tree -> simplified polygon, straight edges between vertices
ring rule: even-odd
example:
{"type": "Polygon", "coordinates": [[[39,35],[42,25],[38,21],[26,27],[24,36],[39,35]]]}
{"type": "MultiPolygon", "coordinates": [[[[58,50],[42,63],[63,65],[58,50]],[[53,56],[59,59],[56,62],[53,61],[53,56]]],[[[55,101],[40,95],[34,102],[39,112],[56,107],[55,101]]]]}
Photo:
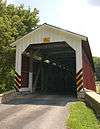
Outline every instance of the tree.
{"type": "Polygon", "coordinates": [[[38,26],[39,21],[39,17],[38,16],[39,12],[35,7],[33,11],[30,10],[30,8],[25,10],[24,5],[17,6],[13,5],[7,5],[6,2],[1,1],[3,0],[0,0],[0,90],[1,92],[7,90],[11,89],[13,87],[14,83],[14,74],[15,56],[15,49],[10,47],[10,44],[19,38],[28,33],[33,30],[31,29],[34,28],[38,26]]]}
{"type": "Polygon", "coordinates": [[[95,68],[96,78],[97,81],[100,81],[100,57],[93,57],[94,64],[95,68]]]}

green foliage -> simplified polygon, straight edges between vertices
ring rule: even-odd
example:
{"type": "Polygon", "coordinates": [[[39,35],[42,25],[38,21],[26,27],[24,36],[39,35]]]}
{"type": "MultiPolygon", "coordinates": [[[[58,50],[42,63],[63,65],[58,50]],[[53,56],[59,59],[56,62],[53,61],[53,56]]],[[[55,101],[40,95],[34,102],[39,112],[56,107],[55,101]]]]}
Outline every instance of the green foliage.
{"type": "Polygon", "coordinates": [[[69,109],[70,113],[70,115],[67,121],[67,125],[72,129],[100,129],[100,124],[98,120],[96,119],[95,115],[92,110],[88,108],[85,104],[86,103],[80,102],[75,102],[74,104],[70,105],[69,109]]]}
{"type": "Polygon", "coordinates": [[[36,8],[32,11],[29,9],[25,9],[23,5],[17,6],[17,7],[14,5],[6,5],[6,2],[4,2],[1,0],[0,1],[0,92],[2,92],[13,88],[14,82],[14,75],[15,57],[15,48],[11,48],[10,45],[13,42],[17,39],[30,32],[31,30],[32,32],[32,28],[34,28],[38,26],[39,18],[38,16],[39,12],[36,8]]]}
{"type": "Polygon", "coordinates": [[[96,78],[97,81],[100,81],[100,57],[93,57],[94,64],[95,68],[96,78]]]}
{"type": "Polygon", "coordinates": [[[96,81],[96,92],[100,94],[100,81],[96,81]]]}
{"type": "Polygon", "coordinates": [[[100,57],[93,57],[93,60],[96,65],[99,64],[100,64],[100,57]]]}

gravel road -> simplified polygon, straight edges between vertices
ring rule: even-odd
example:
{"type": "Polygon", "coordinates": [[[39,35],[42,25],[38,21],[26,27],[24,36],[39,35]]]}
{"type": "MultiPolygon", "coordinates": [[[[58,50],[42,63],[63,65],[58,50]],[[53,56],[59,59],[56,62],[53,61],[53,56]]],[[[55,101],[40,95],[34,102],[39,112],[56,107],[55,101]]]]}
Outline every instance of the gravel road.
{"type": "Polygon", "coordinates": [[[67,110],[66,105],[74,99],[70,98],[69,98],[65,96],[53,95],[24,95],[26,96],[18,97],[9,103],[7,104],[0,104],[0,129],[66,129],[65,124],[65,118],[68,114],[67,110]]]}

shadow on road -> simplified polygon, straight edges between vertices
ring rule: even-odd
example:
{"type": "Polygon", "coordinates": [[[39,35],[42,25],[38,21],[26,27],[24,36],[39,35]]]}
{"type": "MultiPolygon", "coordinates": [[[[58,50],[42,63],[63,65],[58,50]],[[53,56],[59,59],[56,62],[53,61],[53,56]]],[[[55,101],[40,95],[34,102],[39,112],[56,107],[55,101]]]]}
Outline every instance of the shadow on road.
{"type": "Polygon", "coordinates": [[[68,102],[72,102],[76,101],[76,98],[70,97],[72,96],[58,95],[48,95],[34,94],[35,95],[31,94],[29,95],[21,95],[19,96],[7,103],[8,104],[16,105],[25,104],[40,105],[44,105],[59,106],[65,106],[68,102]]]}

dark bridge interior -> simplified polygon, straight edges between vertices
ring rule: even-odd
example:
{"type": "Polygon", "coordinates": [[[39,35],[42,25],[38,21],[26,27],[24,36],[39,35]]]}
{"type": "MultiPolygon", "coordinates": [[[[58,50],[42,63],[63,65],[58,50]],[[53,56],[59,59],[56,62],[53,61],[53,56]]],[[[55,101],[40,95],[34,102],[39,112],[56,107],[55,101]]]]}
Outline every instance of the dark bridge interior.
{"type": "MultiPolygon", "coordinates": [[[[55,94],[55,93],[59,94],[63,94],[76,96],[76,83],[75,79],[76,69],[76,58],[74,49],[73,49],[65,42],[55,42],[57,43],[52,43],[38,44],[34,45],[32,44],[27,48],[23,54],[24,57],[30,58],[31,55],[32,57],[32,61],[33,71],[32,69],[33,75],[33,89],[37,92],[45,93],[50,94],[55,94]]],[[[25,60],[23,63],[25,64],[25,60]]]]}

